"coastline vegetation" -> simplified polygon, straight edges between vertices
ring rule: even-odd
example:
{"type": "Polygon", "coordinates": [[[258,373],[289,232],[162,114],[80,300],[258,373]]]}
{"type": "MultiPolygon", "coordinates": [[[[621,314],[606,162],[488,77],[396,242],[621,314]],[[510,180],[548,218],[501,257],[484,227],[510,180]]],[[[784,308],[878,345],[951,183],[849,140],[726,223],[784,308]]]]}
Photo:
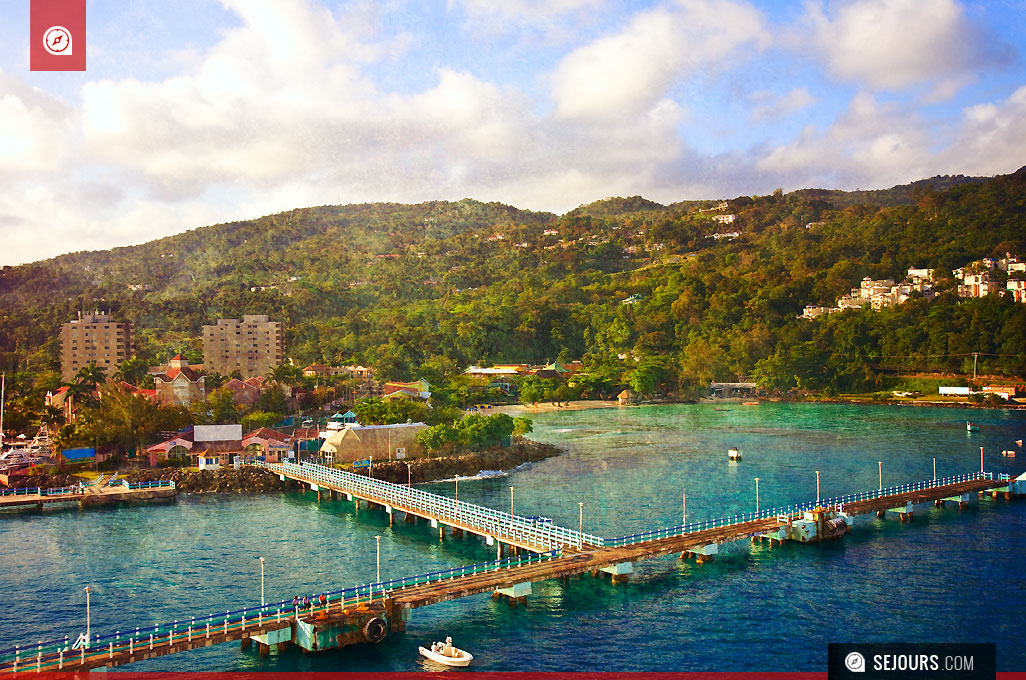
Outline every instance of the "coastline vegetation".
{"type": "MultiPolygon", "coordinates": [[[[268,391],[251,413],[239,413],[219,389],[190,413],[163,411],[142,414],[138,398],[106,393],[121,415],[96,412],[82,424],[103,422],[76,437],[133,449],[179,421],[222,422],[244,417],[248,426],[266,425],[292,411],[316,408],[353,392],[345,380],[303,379],[297,368],[310,363],[370,365],[380,381],[425,378],[432,385],[432,409],[367,402],[355,405],[362,423],[422,420],[435,428],[457,422],[466,408],[506,396],[460,373],[468,365],[583,360],[583,368],[567,382],[531,378],[518,381],[523,402],[609,399],[627,387],[647,397],[688,400],[705,394],[710,381],[754,380],[767,393],[781,395],[887,395],[893,391],[936,393],[932,381],[962,384],[973,371],[1015,382],[1026,375],[1026,306],[998,294],[971,300],[958,297],[951,270],[986,256],[1026,255],[1026,169],[993,179],[939,178],[881,192],[777,191],[771,195],[662,205],[639,198],[606,199],[559,216],[469,200],[406,205],[391,204],[324,206],[207,227],[133,247],[68,255],[0,271],[0,367],[7,375],[6,429],[19,432],[57,417],[43,408],[44,394],[59,389],[59,329],[81,309],[103,308],[133,325],[137,356],[118,368],[115,378],[147,387],[146,369],[179,354],[200,363],[200,326],[220,318],[259,312],[285,324],[288,363],[269,379],[283,389],[268,391]],[[807,303],[830,303],[866,277],[900,279],[909,267],[935,268],[937,296],[882,309],[853,309],[812,319],[797,318],[807,303]],[[729,225],[714,218],[734,214],[729,225]]],[[[435,429],[440,447],[461,437],[435,429]]],[[[211,375],[212,388],[230,377],[211,375]]],[[[88,400],[88,385],[72,384],[88,400]]]]}

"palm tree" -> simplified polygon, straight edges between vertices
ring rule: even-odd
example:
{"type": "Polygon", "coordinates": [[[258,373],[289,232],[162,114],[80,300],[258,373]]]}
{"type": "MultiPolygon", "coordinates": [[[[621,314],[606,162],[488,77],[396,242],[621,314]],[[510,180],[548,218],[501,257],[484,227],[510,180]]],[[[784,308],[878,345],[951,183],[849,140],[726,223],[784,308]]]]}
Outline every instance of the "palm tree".
{"type": "Polygon", "coordinates": [[[100,385],[106,382],[107,378],[104,369],[96,366],[95,362],[91,362],[86,366],[81,367],[71,383],[65,383],[68,388],[67,396],[73,399],[76,406],[95,406],[98,402],[97,392],[100,385]]]}

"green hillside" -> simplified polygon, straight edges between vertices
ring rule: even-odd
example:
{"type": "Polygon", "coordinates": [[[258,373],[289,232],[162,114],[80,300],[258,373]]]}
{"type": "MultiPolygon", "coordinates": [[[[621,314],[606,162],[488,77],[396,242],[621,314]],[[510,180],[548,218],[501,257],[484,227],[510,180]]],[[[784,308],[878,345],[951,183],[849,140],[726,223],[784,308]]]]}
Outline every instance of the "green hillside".
{"type": "Polygon", "coordinates": [[[135,326],[138,354],[151,363],[181,351],[200,361],[199,329],[219,318],[264,313],[286,325],[286,352],[298,365],[357,361],[375,366],[387,378],[415,377],[424,363],[539,362],[559,357],[586,357],[591,371],[621,384],[684,392],[711,379],[755,376],[772,388],[849,390],[879,387],[881,369],[897,367],[960,370],[966,352],[980,352],[984,370],[1022,375],[1026,306],[1002,298],[963,300],[953,296],[949,270],[979,258],[1009,252],[1026,257],[1026,171],[988,180],[949,178],[947,190],[932,180],[874,196],[810,190],[729,200],[727,209],[713,210],[718,201],[685,202],[664,206],[639,197],[603,200],[561,216],[472,201],[334,206],[300,209],[248,221],[214,225],[133,247],[69,255],[3,270],[0,285],[0,366],[46,386],[56,379],[59,327],[80,309],[104,308],[135,326]],[[934,302],[915,301],[880,311],[854,310],[809,321],[795,318],[808,303],[832,302],[866,276],[900,278],[910,266],[937,268],[942,294],[934,302]],[[720,213],[738,216],[727,226],[714,221],[720,213]],[[721,236],[724,231],[742,232],[736,239],[721,236]]]}

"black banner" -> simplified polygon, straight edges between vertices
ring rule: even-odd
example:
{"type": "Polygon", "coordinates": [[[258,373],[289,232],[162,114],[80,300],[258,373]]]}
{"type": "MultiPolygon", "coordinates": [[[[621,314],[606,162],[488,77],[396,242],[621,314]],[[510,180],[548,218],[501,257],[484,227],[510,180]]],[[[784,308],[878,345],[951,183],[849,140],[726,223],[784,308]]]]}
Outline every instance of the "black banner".
{"type": "Polygon", "coordinates": [[[996,645],[992,643],[981,644],[951,643],[890,643],[882,644],[860,643],[829,643],[828,648],[828,680],[993,680],[996,676],[996,645]]]}

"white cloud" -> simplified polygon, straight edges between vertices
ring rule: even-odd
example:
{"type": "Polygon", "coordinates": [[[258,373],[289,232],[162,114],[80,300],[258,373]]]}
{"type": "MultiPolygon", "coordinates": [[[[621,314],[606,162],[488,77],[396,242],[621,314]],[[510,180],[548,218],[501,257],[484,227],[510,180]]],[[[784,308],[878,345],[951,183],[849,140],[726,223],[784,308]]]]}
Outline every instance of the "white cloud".
{"type": "Polygon", "coordinates": [[[32,170],[51,170],[59,168],[66,161],[67,149],[65,138],[70,110],[67,105],[37,89],[30,87],[19,78],[0,71],[0,176],[9,172],[15,173],[32,170]]]}
{"type": "Polygon", "coordinates": [[[763,91],[754,93],[748,98],[754,106],[750,115],[753,121],[763,121],[787,116],[811,106],[818,100],[810,93],[806,87],[800,87],[791,90],[785,94],[778,97],[771,93],[763,91]]]}
{"type": "Polygon", "coordinates": [[[919,117],[895,105],[880,105],[871,94],[863,92],[854,96],[847,109],[825,132],[808,125],[792,143],[773,148],[756,163],[760,171],[779,176],[782,184],[792,187],[826,186],[851,188],[888,186],[926,176],[930,168],[930,138],[927,127],[919,117]]]}
{"type": "Polygon", "coordinates": [[[605,10],[608,0],[448,0],[449,8],[460,6],[467,15],[466,27],[468,36],[474,38],[502,36],[521,29],[548,38],[565,38],[572,34],[572,26],[591,23],[591,15],[605,10]]]}
{"type": "Polygon", "coordinates": [[[962,125],[952,145],[943,152],[938,159],[944,165],[946,174],[964,174],[991,175],[1012,172],[1026,164],[1022,151],[1022,140],[1026,140],[1026,84],[1001,102],[973,105],[964,111],[962,125]]]}
{"type": "Polygon", "coordinates": [[[770,40],[761,13],[746,3],[703,0],[678,0],[671,4],[639,12],[622,31],[599,39],[572,52],[558,65],[550,80],[557,116],[567,118],[626,120],[650,108],[665,96],[670,87],[704,68],[717,69],[728,59],[768,46],[770,40]]]}
{"type": "Polygon", "coordinates": [[[808,3],[806,20],[809,31],[795,48],[806,49],[809,43],[823,58],[829,71],[838,78],[859,83],[876,90],[898,90],[923,84],[933,86],[932,99],[948,98],[984,69],[1007,64],[1011,59],[1011,50],[968,19],[958,0],[861,0],[838,4],[833,17],[828,17],[820,2],[816,0],[808,3]]]}

